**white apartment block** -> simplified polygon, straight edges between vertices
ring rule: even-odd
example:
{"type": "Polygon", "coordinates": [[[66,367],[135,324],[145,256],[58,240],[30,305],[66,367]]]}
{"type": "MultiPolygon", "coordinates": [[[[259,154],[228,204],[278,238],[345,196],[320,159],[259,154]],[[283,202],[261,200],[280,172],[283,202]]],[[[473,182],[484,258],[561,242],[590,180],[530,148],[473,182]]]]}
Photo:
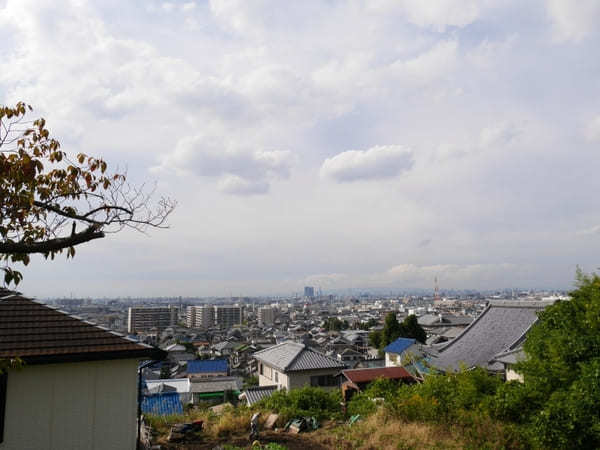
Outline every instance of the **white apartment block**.
{"type": "Polygon", "coordinates": [[[239,306],[229,306],[220,305],[216,306],[189,306],[186,311],[186,325],[191,328],[203,328],[207,329],[216,326],[222,328],[230,328],[236,325],[241,325],[243,318],[243,307],[239,306]]]}
{"type": "Polygon", "coordinates": [[[186,312],[186,325],[191,328],[202,328],[206,329],[211,328],[214,324],[214,319],[215,315],[213,306],[188,306],[186,312]]]}

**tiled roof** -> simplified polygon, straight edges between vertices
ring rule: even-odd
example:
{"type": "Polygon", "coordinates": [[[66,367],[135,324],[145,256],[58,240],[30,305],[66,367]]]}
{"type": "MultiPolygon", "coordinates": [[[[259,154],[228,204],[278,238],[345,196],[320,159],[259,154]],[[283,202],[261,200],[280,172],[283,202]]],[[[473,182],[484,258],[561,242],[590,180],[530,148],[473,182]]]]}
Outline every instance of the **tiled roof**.
{"type": "Polygon", "coordinates": [[[343,368],[347,367],[343,363],[332,357],[327,356],[308,347],[299,343],[288,341],[254,353],[253,357],[263,362],[284,372],[336,368],[343,368]]]}
{"type": "Polygon", "coordinates": [[[279,388],[275,385],[271,386],[253,387],[247,389],[243,391],[243,395],[245,396],[248,406],[251,406],[256,403],[264,399],[269,397],[279,388]]]}
{"type": "Polygon", "coordinates": [[[499,353],[509,350],[522,341],[529,328],[537,321],[537,313],[553,302],[551,301],[506,301],[491,301],[486,308],[461,334],[438,349],[438,354],[430,360],[432,365],[442,370],[456,371],[463,364],[468,368],[477,366],[493,370],[502,369],[501,365],[492,363],[493,358],[499,353]]]}
{"type": "Polygon", "coordinates": [[[99,327],[24,297],[21,294],[0,288],[0,358],[11,358],[18,357],[30,364],[102,360],[131,358],[162,359],[166,353],[144,344],[137,343],[107,329],[99,327]]]}
{"type": "Polygon", "coordinates": [[[388,353],[395,353],[400,354],[411,346],[416,343],[415,339],[405,338],[400,337],[396,340],[385,347],[384,351],[388,353]]]}
{"type": "Polygon", "coordinates": [[[218,359],[216,360],[193,360],[187,362],[187,374],[200,373],[228,372],[228,361],[224,359],[218,359]]]}
{"type": "Polygon", "coordinates": [[[384,368],[370,368],[346,370],[342,371],[342,373],[350,382],[357,383],[369,382],[378,378],[395,379],[402,379],[414,381],[413,377],[407,370],[402,367],[386,367],[384,368]]]}

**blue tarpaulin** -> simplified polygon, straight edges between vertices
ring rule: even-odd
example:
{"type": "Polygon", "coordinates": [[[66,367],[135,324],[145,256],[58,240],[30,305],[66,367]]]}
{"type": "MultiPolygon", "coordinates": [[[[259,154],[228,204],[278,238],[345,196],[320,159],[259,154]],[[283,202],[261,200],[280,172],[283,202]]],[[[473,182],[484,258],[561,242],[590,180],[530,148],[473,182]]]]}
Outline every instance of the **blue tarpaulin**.
{"type": "Polygon", "coordinates": [[[144,414],[162,415],[183,414],[183,408],[178,392],[167,392],[164,393],[148,395],[144,395],[141,407],[144,414]]]}

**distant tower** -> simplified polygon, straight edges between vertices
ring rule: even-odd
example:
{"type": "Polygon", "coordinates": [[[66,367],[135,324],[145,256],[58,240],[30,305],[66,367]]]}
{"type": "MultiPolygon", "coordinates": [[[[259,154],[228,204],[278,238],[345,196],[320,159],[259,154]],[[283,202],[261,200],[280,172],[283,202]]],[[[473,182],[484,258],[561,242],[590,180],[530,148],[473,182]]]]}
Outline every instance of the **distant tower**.
{"type": "Polygon", "coordinates": [[[439,291],[439,287],[437,275],[434,280],[434,304],[439,304],[441,300],[440,298],[439,291]]]}

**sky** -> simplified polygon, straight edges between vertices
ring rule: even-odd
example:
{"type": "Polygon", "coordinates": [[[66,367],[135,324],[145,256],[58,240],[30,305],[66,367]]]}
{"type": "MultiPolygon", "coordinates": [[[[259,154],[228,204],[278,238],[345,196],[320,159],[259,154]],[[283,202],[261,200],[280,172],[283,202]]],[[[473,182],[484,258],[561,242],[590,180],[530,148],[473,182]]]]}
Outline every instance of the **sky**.
{"type": "Polygon", "coordinates": [[[113,167],[126,168],[131,183],[157,183],[157,193],[178,200],[168,230],[126,231],[79,246],[74,260],[33,258],[18,289],[31,296],[209,296],[291,294],[310,284],[322,289],[367,288],[392,289],[433,288],[435,276],[441,289],[572,288],[577,265],[587,272],[597,270],[600,245],[600,26],[600,2],[593,0],[437,0],[306,0],[291,3],[273,0],[91,1],[0,0],[0,100],[7,105],[21,100],[32,105],[67,152],[101,156],[113,167]]]}

